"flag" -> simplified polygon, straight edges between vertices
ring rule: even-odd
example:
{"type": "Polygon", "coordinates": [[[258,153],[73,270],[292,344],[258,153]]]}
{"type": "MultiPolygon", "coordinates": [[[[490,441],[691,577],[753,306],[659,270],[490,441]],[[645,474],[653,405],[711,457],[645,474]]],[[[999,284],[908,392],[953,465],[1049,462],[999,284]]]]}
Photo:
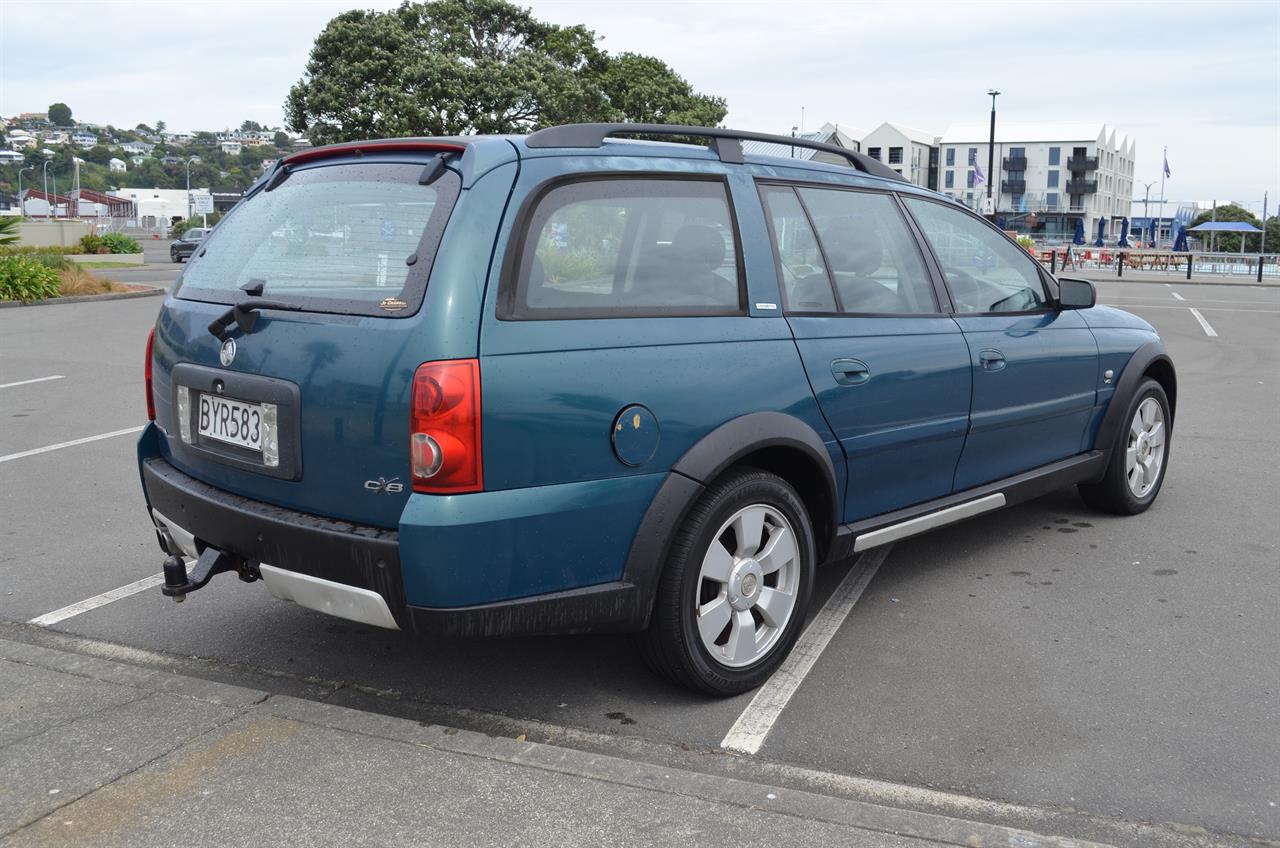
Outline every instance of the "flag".
{"type": "Polygon", "coordinates": [[[1164,155],[1163,172],[1166,178],[1171,178],[1171,173],[1169,165],[1167,158],[1167,151],[1164,155]]]}
{"type": "Polygon", "coordinates": [[[974,169],[974,186],[985,185],[986,178],[976,160],[976,151],[970,153],[969,160],[969,165],[974,169]]]}

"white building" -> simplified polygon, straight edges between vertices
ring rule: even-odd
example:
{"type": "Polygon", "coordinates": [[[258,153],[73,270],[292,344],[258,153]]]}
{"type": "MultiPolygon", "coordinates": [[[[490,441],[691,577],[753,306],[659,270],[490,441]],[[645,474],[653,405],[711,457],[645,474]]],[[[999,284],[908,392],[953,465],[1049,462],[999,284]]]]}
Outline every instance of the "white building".
{"type": "Polygon", "coordinates": [[[85,149],[93,148],[98,143],[98,137],[92,133],[82,131],[78,131],[71,135],[71,142],[85,149]]]}
{"type": "MultiPolygon", "coordinates": [[[[110,195],[130,200],[134,203],[139,225],[146,228],[166,227],[175,220],[187,219],[189,210],[187,192],[183,189],[133,188],[124,188],[109,192],[110,195]]],[[[209,194],[209,188],[193,189],[191,193],[192,197],[209,194]]],[[[191,202],[191,208],[194,208],[194,198],[191,202]]]]}
{"type": "MultiPolygon", "coordinates": [[[[793,147],[787,144],[756,141],[743,141],[742,146],[744,154],[765,155],[819,162],[844,166],[849,164],[848,160],[839,155],[802,147],[793,147]]],[[[818,130],[796,134],[797,138],[833,145],[855,151],[861,151],[859,139],[863,133],[859,130],[828,122],[822,125],[818,130]]],[[[300,140],[310,144],[306,139],[301,139],[293,143],[298,148],[300,140]]]]}
{"type": "Polygon", "coordinates": [[[239,155],[242,150],[242,144],[238,141],[223,141],[220,145],[222,152],[229,155],[239,155]]]}
{"type": "Polygon", "coordinates": [[[154,145],[145,142],[137,141],[130,141],[124,143],[120,146],[123,152],[130,154],[150,154],[154,147],[154,145]]]}
{"type": "Polygon", "coordinates": [[[938,189],[938,134],[886,122],[861,138],[861,150],[867,155],[882,162],[916,185],[931,189],[938,189]]]}
{"type": "Polygon", "coordinates": [[[1077,219],[1082,219],[1090,242],[1096,237],[1098,220],[1106,220],[1106,237],[1111,240],[1119,231],[1121,219],[1130,215],[1134,175],[1135,141],[1103,124],[1002,124],[997,120],[993,174],[986,174],[989,158],[989,125],[951,126],[941,137],[938,191],[958,199],[978,211],[983,211],[988,187],[977,182],[976,173],[979,169],[989,179],[996,215],[1006,228],[1043,233],[1052,237],[1071,236],[1077,219]]]}
{"type": "Polygon", "coordinates": [[[112,172],[124,172],[127,170],[127,166],[125,162],[118,158],[111,158],[108,163],[109,170],[112,172]]]}
{"type": "Polygon", "coordinates": [[[15,150],[0,150],[0,164],[9,164],[21,162],[25,161],[25,155],[15,150]]]}

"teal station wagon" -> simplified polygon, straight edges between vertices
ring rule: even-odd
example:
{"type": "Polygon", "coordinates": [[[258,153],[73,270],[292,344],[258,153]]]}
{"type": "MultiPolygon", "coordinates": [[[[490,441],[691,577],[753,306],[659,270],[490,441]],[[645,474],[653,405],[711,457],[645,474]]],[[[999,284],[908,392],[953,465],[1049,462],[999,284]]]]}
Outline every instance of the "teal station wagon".
{"type": "Polygon", "coordinates": [[[1167,465],[1177,386],[1173,365],[1153,327],[1131,314],[1098,305],[1090,282],[1055,278],[990,223],[859,153],[798,139],[705,128],[594,123],[550,128],[522,137],[395,139],[312,148],[283,159],[203,241],[165,301],[147,348],[147,400],[152,421],[138,443],[142,484],[166,559],[164,593],[180,600],[226,570],[304,606],[378,626],[464,637],[593,631],[636,631],[651,666],[680,684],[721,696],[756,687],[783,662],[804,627],[817,565],[1073,484],[1091,506],[1138,514],[1157,498],[1167,465]],[[847,159],[849,167],[742,153],[743,139],[822,149],[847,159]],[[637,135],[706,138],[709,147],[617,137],[637,135]]]}

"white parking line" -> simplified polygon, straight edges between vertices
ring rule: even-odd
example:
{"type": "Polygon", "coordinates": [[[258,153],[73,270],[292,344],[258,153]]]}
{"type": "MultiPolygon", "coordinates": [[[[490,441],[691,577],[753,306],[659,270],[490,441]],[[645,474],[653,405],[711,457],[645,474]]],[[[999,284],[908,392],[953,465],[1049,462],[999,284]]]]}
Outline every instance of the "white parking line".
{"type": "Polygon", "coordinates": [[[0,389],[8,388],[60,379],[64,379],[64,375],[53,375],[44,377],[8,383],[4,384],[0,384],[0,389]]]}
{"type": "Polygon", "coordinates": [[[8,455],[0,456],[0,463],[27,457],[108,438],[140,432],[145,429],[145,425],[138,426],[46,446],[8,455]]]}
{"type": "Polygon", "coordinates": [[[1199,323],[1208,337],[1217,337],[1218,333],[1213,328],[1207,321],[1198,309],[1194,308],[1190,308],[1191,313],[1199,323]]]}
{"type": "Polygon", "coordinates": [[[871,550],[859,557],[840,584],[800,637],[792,652],[774,674],[761,687],[720,743],[720,747],[750,754],[757,753],[782,712],[850,612],[892,548],[892,544],[871,550]]]}
{"type": "Polygon", "coordinates": [[[1181,295],[1176,292],[1171,292],[1172,296],[1176,299],[1180,301],[1185,301],[1185,299],[1181,295]]]}
{"type": "Polygon", "coordinates": [[[157,574],[134,582],[67,606],[30,620],[28,623],[42,627],[48,627],[75,616],[118,600],[163,584],[164,580],[163,574],[157,574]]]}

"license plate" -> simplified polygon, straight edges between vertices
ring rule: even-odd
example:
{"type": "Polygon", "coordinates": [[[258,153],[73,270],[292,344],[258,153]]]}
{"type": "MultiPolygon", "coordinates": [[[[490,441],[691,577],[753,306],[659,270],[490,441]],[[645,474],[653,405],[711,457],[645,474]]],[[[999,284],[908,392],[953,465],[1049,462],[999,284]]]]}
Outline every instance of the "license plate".
{"type": "Polygon", "coordinates": [[[198,433],[202,436],[256,451],[262,451],[263,431],[263,411],[261,405],[200,393],[198,397],[198,433]]]}

